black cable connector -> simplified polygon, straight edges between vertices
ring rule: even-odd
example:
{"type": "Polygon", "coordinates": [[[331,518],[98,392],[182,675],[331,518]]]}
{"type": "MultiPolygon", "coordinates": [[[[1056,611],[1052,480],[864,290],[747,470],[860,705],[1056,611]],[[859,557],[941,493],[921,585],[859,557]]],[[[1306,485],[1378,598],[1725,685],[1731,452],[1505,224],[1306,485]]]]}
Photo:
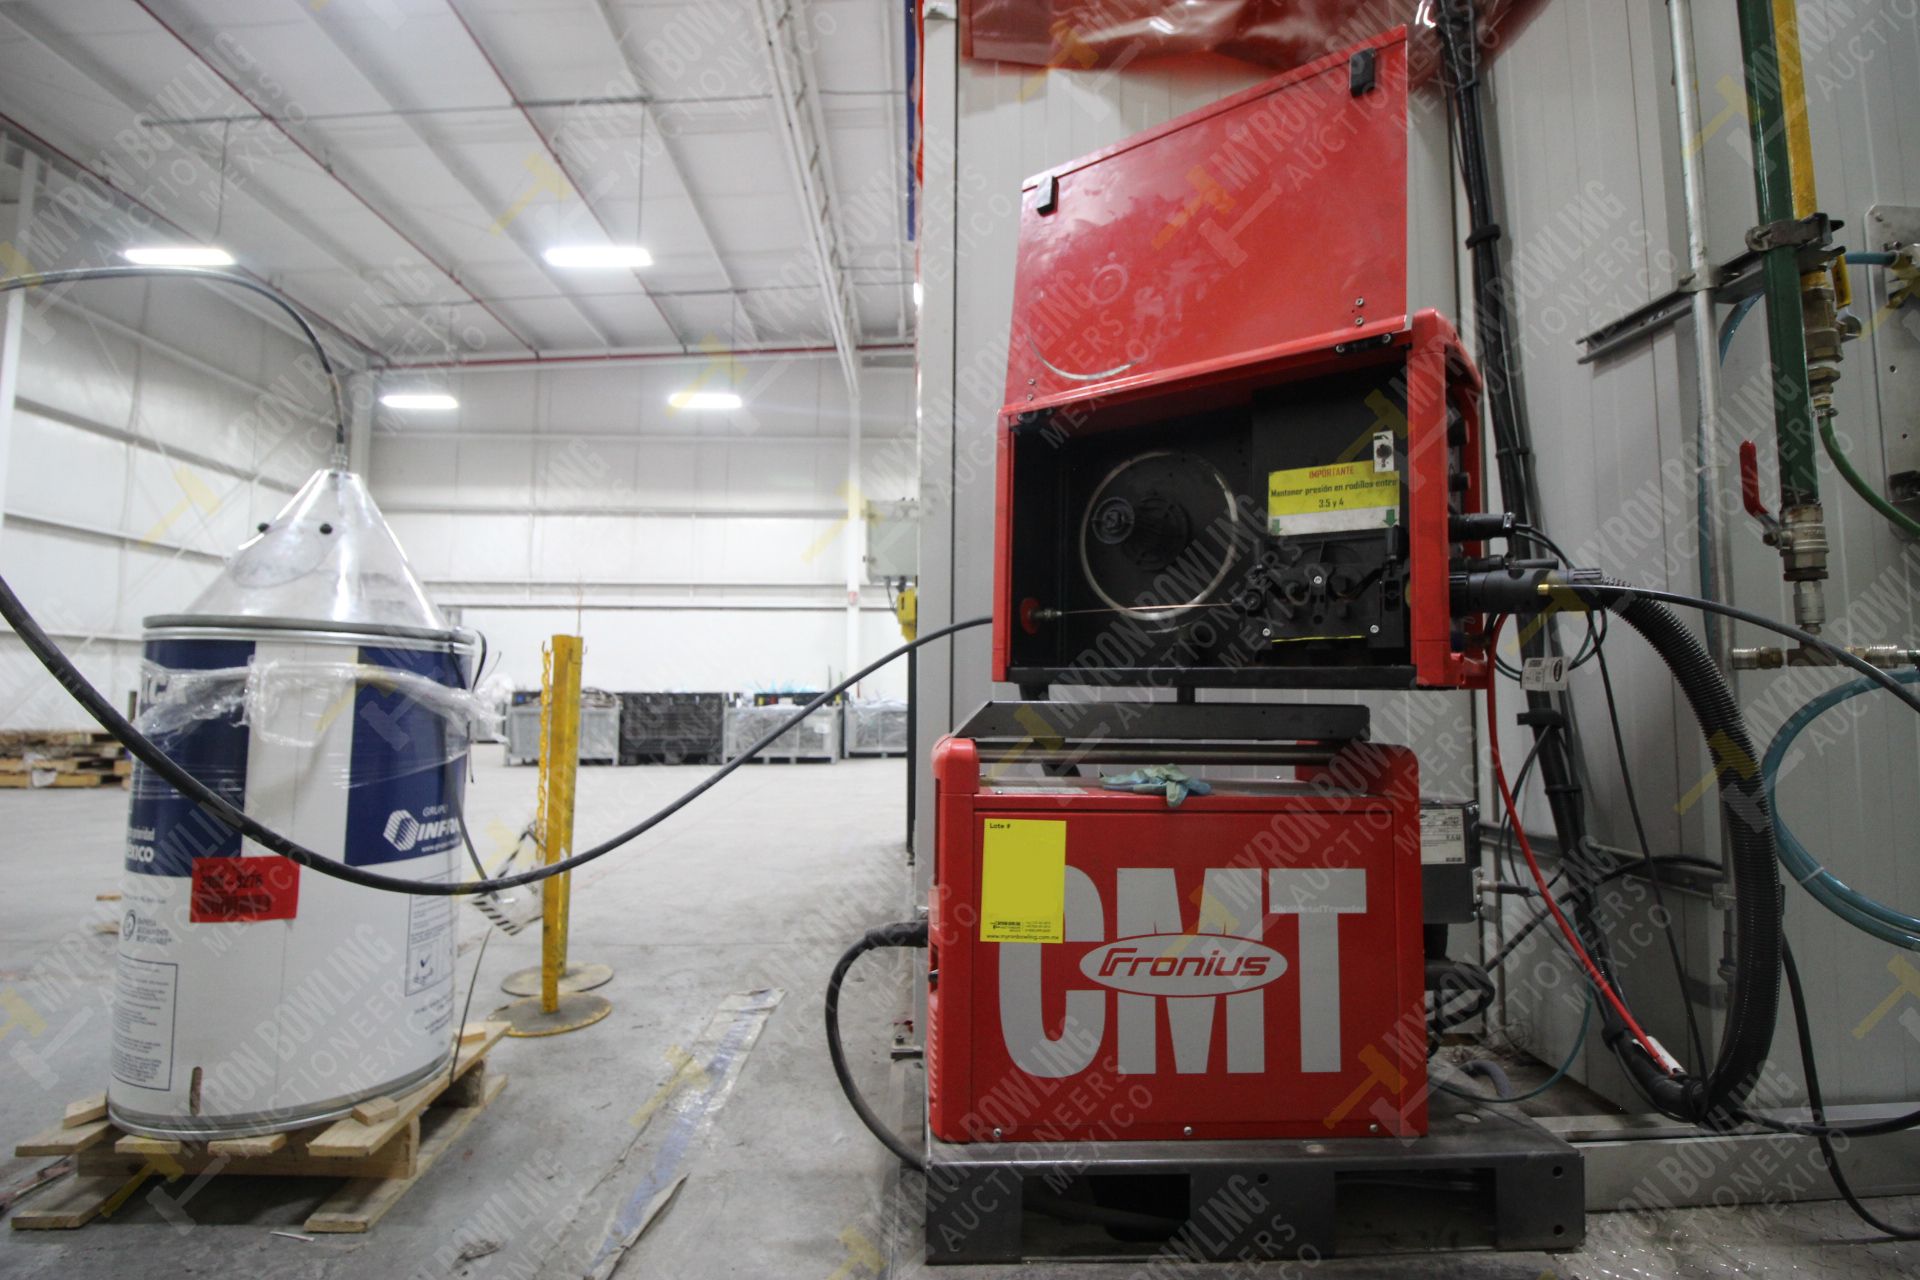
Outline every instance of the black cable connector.
{"type": "Polygon", "coordinates": [[[1510,537],[1516,532],[1518,521],[1516,516],[1510,512],[1455,513],[1449,517],[1449,539],[1456,542],[1471,542],[1510,537]]]}

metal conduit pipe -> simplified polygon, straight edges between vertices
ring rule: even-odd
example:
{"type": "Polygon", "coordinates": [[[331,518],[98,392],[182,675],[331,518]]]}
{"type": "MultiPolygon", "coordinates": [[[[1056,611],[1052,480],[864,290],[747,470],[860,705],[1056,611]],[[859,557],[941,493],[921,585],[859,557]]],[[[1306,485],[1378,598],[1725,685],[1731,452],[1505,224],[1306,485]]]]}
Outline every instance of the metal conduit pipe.
{"type": "MultiPolygon", "coordinates": [[[[1721,385],[1713,291],[1717,283],[1707,240],[1705,182],[1700,151],[1693,141],[1699,137],[1698,67],[1690,0],[1669,0],[1668,11],[1681,158],[1682,195],[1687,239],[1688,272],[1698,403],[1696,476],[1702,596],[1725,600],[1732,590],[1731,549],[1721,512],[1723,445],[1720,437],[1721,385]]],[[[1728,629],[1709,616],[1706,629],[1708,651],[1723,671],[1729,667],[1728,629]]]]}

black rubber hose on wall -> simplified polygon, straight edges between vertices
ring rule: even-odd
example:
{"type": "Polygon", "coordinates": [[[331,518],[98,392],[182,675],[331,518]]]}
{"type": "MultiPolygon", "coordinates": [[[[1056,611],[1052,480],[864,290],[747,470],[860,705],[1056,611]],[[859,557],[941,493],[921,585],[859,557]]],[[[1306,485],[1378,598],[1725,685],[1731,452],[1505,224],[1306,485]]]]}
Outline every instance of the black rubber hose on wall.
{"type": "Polygon", "coordinates": [[[1630,1052],[1623,1057],[1655,1102],[1680,1117],[1703,1122],[1725,1122],[1751,1090],[1769,1054],[1779,1008],[1784,899],[1774,845],[1773,826],[1754,750],[1730,687],[1701,644],[1664,605],[1635,594],[1626,584],[1610,580],[1598,585],[1609,609],[1640,634],[1665,662],[1692,708],[1713,762],[1730,852],[1728,863],[1735,891],[1734,914],[1735,966],[1730,982],[1727,1015],[1715,1064],[1706,1077],[1675,1080],[1642,1053],[1630,1052]]]}

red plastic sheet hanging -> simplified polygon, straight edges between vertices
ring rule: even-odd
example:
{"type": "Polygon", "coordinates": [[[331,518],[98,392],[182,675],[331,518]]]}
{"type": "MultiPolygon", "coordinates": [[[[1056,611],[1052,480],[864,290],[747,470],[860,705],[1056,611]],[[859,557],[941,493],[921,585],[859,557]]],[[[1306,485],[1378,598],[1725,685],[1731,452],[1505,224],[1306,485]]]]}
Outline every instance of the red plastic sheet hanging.
{"type": "MultiPolygon", "coordinates": [[[[962,51],[971,58],[1064,69],[1122,69],[1140,59],[1213,53],[1284,71],[1402,24],[1413,30],[1411,67],[1416,82],[1425,79],[1437,60],[1437,42],[1416,38],[1433,25],[1436,0],[1180,0],[967,0],[962,51]]],[[[1483,51],[1490,57],[1544,6],[1545,0],[1482,0],[1478,7],[1483,51]]]]}

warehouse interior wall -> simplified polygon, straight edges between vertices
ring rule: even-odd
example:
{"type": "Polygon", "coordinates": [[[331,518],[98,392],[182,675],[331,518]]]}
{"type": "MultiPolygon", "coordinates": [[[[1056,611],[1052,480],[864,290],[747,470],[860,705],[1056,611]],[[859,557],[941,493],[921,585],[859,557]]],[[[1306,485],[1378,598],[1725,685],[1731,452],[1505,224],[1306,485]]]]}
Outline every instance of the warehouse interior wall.
{"type": "MultiPolygon", "coordinates": [[[[1685,317],[1646,344],[1591,364],[1579,364],[1576,339],[1679,285],[1687,261],[1667,8],[1660,0],[1550,5],[1490,66],[1498,165],[1523,371],[1549,531],[1580,562],[1632,581],[1699,591],[1694,488],[1696,407],[1691,328],[1685,317]]],[[[1908,0],[1802,0],[1800,26],[1821,208],[1846,224],[1835,241],[1862,250],[1872,205],[1920,203],[1920,82],[1920,9],[1908,0]]],[[[1920,869],[1913,858],[1920,803],[1912,774],[1920,727],[1885,697],[1867,697],[1827,716],[1801,740],[1780,784],[1779,805],[1798,836],[1846,882],[1883,902],[1920,902],[1920,869]]],[[[1849,1045],[1821,1071],[1829,1101],[1884,1101],[1920,1095],[1913,1033],[1890,1019],[1854,1035],[1895,983],[1895,949],[1844,926],[1790,885],[1786,928],[1807,984],[1816,1042],[1849,1045]]],[[[1640,810],[1655,850],[1716,858],[1719,846],[1709,758],[1682,699],[1651,653],[1621,627],[1607,646],[1640,810]]],[[[1919,635],[1920,550],[1854,495],[1822,457],[1821,488],[1832,547],[1828,636],[1849,643],[1910,643],[1919,635]]],[[[1743,439],[1758,444],[1768,502],[1776,491],[1765,325],[1758,310],[1734,333],[1724,363],[1720,508],[1733,552],[1732,602],[1774,617],[1793,617],[1777,555],[1739,506],[1735,449],[1743,439]]],[[[1694,5],[1709,249],[1716,265],[1740,255],[1756,211],[1735,16],[1727,6],[1694,5]]],[[[1870,332],[1846,346],[1835,422],[1857,465],[1884,490],[1890,463],[1918,424],[1882,419],[1888,391],[1920,335],[1913,309],[1886,314],[1883,272],[1852,267],[1855,308],[1870,332]]],[[[1593,835],[1617,849],[1638,849],[1598,681],[1585,671],[1571,685],[1586,741],[1593,835]]],[[[1733,684],[1761,752],[1783,720],[1815,694],[1851,678],[1830,670],[1736,671],[1733,684]]],[[[1684,1038],[1664,943],[1625,954],[1623,980],[1669,1046],[1684,1038]]],[[[1717,921],[1699,897],[1673,896],[1700,1013],[1718,1027],[1708,992],[1723,951],[1717,921]]],[[[1631,1096],[1601,1048],[1589,1050],[1588,1080],[1623,1103],[1631,1096]]],[[[1558,1003],[1546,1045],[1565,1044],[1578,1024],[1578,1006],[1558,1003]]],[[[1798,1093],[1793,1054],[1776,1052],[1782,1098],[1798,1093]]],[[[1502,735],[1510,771],[1527,747],[1524,729],[1502,735]]],[[[1527,805],[1529,829],[1549,827],[1539,793],[1527,805]]],[[[1742,627],[1734,644],[1766,644],[1777,638],[1742,627]]],[[[1647,909],[1643,900],[1622,907],[1630,930],[1647,909]]],[[[1792,1045],[1792,1027],[1783,1020],[1775,1045],[1792,1045]]]]}
{"type": "MultiPolygon", "coordinates": [[[[851,434],[852,399],[837,361],[814,354],[732,360],[719,356],[461,372],[384,370],[357,377],[366,361],[329,339],[347,375],[357,434],[354,455],[431,596],[463,624],[483,630],[508,685],[538,688],[541,646],[556,632],[585,636],[587,684],[608,689],[755,691],[817,689],[849,672],[847,553],[849,485],[860,503],[911,499],[917,491],[918,445],[912,429],[913,371],[897,354],[875,353],[860,368],[858,437],[851,434]],[[462,406],[451,414],[402,413],[376,406],[377,394],[427,385],[454,391],[462,406]],[[674,389],[733,387],[747,402],[739,412],[678,412],[667,403],[674,389]],[[849,438],[860,440],[857,474],[848,469],[849,438]]],[[[9,579],[91,678],[122,706],[138,685],[142,618],[184,607],[215,577],[221,563],[327,459],[333,419],[304,342],[268,305],[229,289],[181,282],[125,281],[19,293],[18,389],[8,432],[0,544],[9,579]]],[[[0,166],[0,228],[8,271],[112,263],[137,223],[15,143],[0,166]],[[36,216],[17,228],[25,190],[36,216]]],[[[0,642],[0,728],[87,728],[91,724],[9,633],[0,642]]],[[[857,658],[867,662],[901,643],[885,583],[861,583],[854,633],[857,658]]],[[[861,697],[904,697],[904,663],[863,682],[861,697]]]]}
{"type": "MultiPolygon", "coordinates": [[[[142,618],[185,606],[215,577],[225,556],[276,511],[325,457],[332,438],[332,417],[305,343],[270,307],[214,285],[135,280],[14,293],[19,308],[17,386],[6,435],[4,504],[0,509],[0,560],[17,592],[91,680],[123,707],[138,684],[142,618]]],[[[19,225],[24,154],[6,147],[0,227],[5,273],[114,262],[121,225],[46,166],[33,160],[34,215],[24,233],[19,225]]],[[[91,722],[9,632],[0,632],[0,728],[93,728],[91,722]]]]}
{"type": "MultiPolygon", "coordinates": [[[[761,691],[816,690],[848,674],[846,556],[848,488],[856,482],[862,503],[910,499],[917,492],[917,445],[912,432],[912,370],[902,366],[868,363],[860,369],[858,481],[848,479],[849,426],[854,406],[836,360],[811,356],[727,359],[711,357],[381,375],[381,390],[449,390],[461,406],[450,413],[375,411],[368,469],[370,485],[432,597],[486,635],[504,676],[518,689],[539,687],[541,643],[556,632],[580,633],[586,641],[585,682],[603,689],[761,691]],[[674,409],[669,395],[692,386],[737,389],[746,405],[727,412],[674,409]]],[[[901,643],[885,583],[861,583],[858,629],[859,660],[869,661],[901,643]]],[[[899,663],[862,683],[864,697],[904,697],[905,667],[899,663]]]]}

